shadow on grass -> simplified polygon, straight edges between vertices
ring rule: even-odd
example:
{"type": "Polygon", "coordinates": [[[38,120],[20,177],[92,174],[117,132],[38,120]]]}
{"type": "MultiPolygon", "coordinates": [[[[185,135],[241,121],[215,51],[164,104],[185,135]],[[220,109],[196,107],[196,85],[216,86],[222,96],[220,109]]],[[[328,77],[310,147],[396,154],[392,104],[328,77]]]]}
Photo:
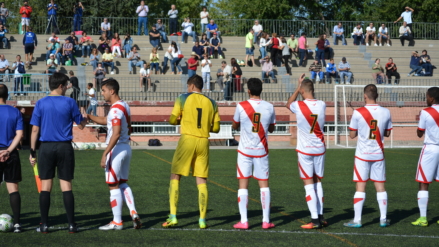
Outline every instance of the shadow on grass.
{"type": "MultiPolygon", "coordinates": [[[[159,211],[161,212],[157,212],[150,214],[141,214],[139,215],[142,221],[142,228],[150,228],[155,226],[158,224],[164,223],[168,217],[169,211],[159,211]],[[148,220],[152,218],[155,218],[151,220],[148,220]]],[[[195,217],[199,216],[199,211],[192,211],[194,212],[181,213],[177,214],[177,219],[181,222],[182,219],[195,217]]],[[[198,221],[190,223],[183,225],[179,225],[172,227],[175,228],[182,228],[190,225],[197,224],[198,226],[198,221]]],[[[207,213],[211,212],[213,210],[207,210],[207,213]]]]}
{"type": "MultiPolygon", "coordinates": [[[[394,210],[388,213],[388,214],[387,218],[391,220],[390,224],[395,224],[399,222],[416,214],[419,214],[419,209],[416,207],[413,208],[409,210],[394,210]]],[[[412,219],[414,221],[418,218],[416,217],[412,219]]],[[[378,220],[379,222],[379,219],[378,220]]]]}
{"type": "MultiPolygon", "coordinates": [[[[354,217],[354,212],[353,208],[349,208],[351,209],[344,209],[345,213],[333,216],[333,217],[326,219],[330,225],[335,224],[340,222],[344,222],[342,223],[352,220],[354,217]]],[[[363,217],[364,215],[377,212],[378,211],[374,208],[367,207],[363,207],[362,213],[363,217]]],[[[379,221],[379,216],[378,218],[378,223],[379,221]]],[[[373,223],[369,223],[367,224],[372,224],[373,223]]],[[[367,225],[366,224],[362,224],[365,225],[367,225]]]]}

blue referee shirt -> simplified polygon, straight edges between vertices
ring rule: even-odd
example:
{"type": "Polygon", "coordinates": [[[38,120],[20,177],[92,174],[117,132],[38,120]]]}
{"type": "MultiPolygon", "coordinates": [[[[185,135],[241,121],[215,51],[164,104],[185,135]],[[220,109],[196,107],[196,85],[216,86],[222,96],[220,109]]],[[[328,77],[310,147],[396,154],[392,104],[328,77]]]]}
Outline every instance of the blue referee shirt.
{"type": "Polygon", "coordinates": [[[23,45],[28,44],[35,44],[33,45],[37,46],[37,37],[35,33],[31,32],[26,32],[24,36],[23,37],[23,45]]]}
{"type": "Polygon", "coordinates": [[[30,124],[40,128],[40,141],[47,142],[63,142],[72,140],[72,133],[73,121],[77,124],[82,123],[83,118],[74,99],[63,96],[50,96],[50,95],[37,101],[36,105],[33,112],[30,124]]]}
{"type": "Polygon", "coordinates": [[[16,135],[16,130],[23,130],[23,123],[22,116],[19,110],[11,106],[7,105],[0,105],[0,148],[6,148],[10,146],[12,142],[16,135]]]}

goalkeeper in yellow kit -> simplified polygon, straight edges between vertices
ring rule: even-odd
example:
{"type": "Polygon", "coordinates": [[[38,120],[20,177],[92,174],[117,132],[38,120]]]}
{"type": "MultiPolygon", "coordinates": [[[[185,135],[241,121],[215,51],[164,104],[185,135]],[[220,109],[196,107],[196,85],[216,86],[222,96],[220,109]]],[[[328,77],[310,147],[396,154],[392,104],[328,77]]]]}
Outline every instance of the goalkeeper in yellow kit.
{"type": "Polygon", "coordinates": [[[187,83],[188,89],[188,93],[182,94],[176,100],[174,106],[169,122],[173,125],[181,124],[181,137],[174,155],[172,163],[169,192],[170,212],[169,218],[161,225],[164,227],[170,227],[178,224],[176,215],[179,196],[179,184],[181,176],[188,176],[192,167],[192,174],[196,177],[196,181],[199,193],[199,205],[200,215],[199,224],[201,229],[206,228],[206,216],[208,201],[207,181],[209,165],[209,132],[219,133],[220,127],[220,119],[216,102],[201,93],[203,86],[203,81],[200,76],[196,75],[190,77],[187,83]]]}

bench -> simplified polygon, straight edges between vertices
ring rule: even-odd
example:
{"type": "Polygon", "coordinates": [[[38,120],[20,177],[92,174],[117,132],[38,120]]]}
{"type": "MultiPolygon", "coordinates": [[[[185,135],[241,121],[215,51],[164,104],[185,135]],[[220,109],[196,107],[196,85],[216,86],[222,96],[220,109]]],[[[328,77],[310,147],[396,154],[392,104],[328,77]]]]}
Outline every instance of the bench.
{"type": "Polygon", "coordinates": [[[230,147],[229,142],[230,139],[234,139],[232,131],[232,126],[230,125],[220,125],[220,131],[217,133],[210,133],[210,135],[209,139],[225,139],[226,141],[226,145],[230,147]]]}

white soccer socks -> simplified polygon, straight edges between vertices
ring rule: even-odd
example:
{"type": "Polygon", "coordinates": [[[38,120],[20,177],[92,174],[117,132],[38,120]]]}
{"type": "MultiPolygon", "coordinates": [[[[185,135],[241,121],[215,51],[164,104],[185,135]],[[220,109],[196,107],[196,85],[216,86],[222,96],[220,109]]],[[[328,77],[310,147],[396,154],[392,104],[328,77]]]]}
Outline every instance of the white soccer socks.
{"type": "Polygon", "coordinates": [[[324,201],[323,190],[321,182],[319,182],[314,184],[314,188],[317,196],[317,209],[318,215],[323,215],[323,207],[324,201]]]}
{"type": "Polygon", "coordinates": [[[117,223],[121,223],[122,221],[122,210],[123,200],[122,195],[120,189],[112,189],[114,190],[110,190],[110,204],[112,208],[113,216],[114,216],[113,221],[117,223]]]}
{"type": "Polygon", "coordinates": [[[418,196],[418,205],[420,212],[420,217],[426,217],[427,211],[427,207],[429,195],[429,192],[427,191],[418,191],[417,198],[418,196]]]}
{"type": "Polygon", "coordinates": [[[387,209],[387,192],[377,192],[377,200],[379,205],[380,211],[380,220],[382,220],[386,219],[387,209]]]}
{"type": "Polygon", "coordinates": [[[263,220],[261,221],[268,223],[270,222],[270,212],[271,200],[271,196],[269,187],[265,187],[267,188],[260,188],[260,194],[262,207],[263,215],[263,220]]]}
{"type": "Polygon", "coordinates": [[[133,194],[131,188],[126,183],[122,183],[119,187],[122,194],[123,202],[124,200],[126,204],[129,209],[131,216],[133,213],[137,213],[135,206],[135,203],[133,194]]]}
{"type": "Polygon", "coordinates": [[[241,217],[241,223],[244,223],[248,221],[247,214],[248,196],[248,190],[246,189],[239,189],[238,192],[238,204],[239,210],[241,217]]]}
{"type": "Polygon", "coordinates": [[[361,221],[362,211],[365,199],[366,199],[366,193],[364,192],[356,192],[354,195],[354,201],[353,199],[354,205],[354,222],[356,222],[361,221]]]}
{"type": "Polygon", "coordinates": [[[315,189],[314,188],[314,184],[310,184],[304,186],[306,193],[306,199],[311,216],[312,219],[318,219],[318,215],[317,204],[318,202],[315,189]]]}

